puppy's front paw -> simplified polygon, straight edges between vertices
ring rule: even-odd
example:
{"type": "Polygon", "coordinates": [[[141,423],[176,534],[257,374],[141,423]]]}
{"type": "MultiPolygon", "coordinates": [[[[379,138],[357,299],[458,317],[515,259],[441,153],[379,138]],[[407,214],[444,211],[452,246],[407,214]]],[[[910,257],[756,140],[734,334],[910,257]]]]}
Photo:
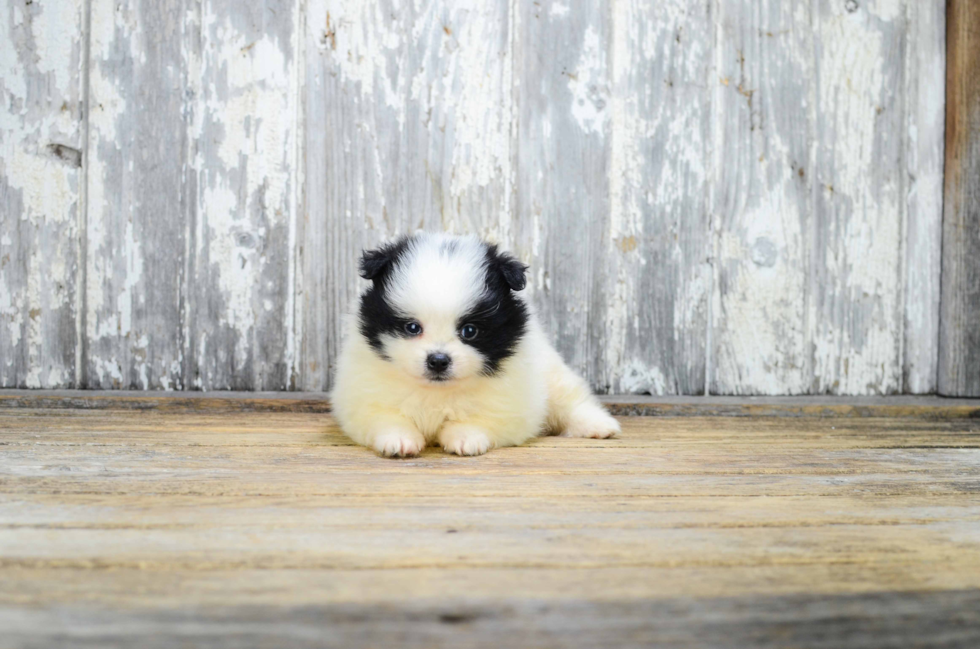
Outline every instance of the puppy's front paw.
{"type": "Polygon", "coordinates": [[[459,455],[473,456],[485,454],[493,445],[487,433],[480,428],[457,425],[449,425],[440,432],[439,440],[445,451],[459,455]]]}
{"type": "Polygon", "coordinates": [[[584,404],[577,407],[570,415],[564,431],[560,435],[566,437],[591,438],[609,438],[621,433],[620,424],[600,406],[592,404],[584,404]]]}
{"type": "Polygon", "coordinates": [[[415,457],[425,448],[425,438],[420,434],[402,430],[392,430],[378,434],[373,443],[373,448],[381,455],[385,457],[415,457]]]}

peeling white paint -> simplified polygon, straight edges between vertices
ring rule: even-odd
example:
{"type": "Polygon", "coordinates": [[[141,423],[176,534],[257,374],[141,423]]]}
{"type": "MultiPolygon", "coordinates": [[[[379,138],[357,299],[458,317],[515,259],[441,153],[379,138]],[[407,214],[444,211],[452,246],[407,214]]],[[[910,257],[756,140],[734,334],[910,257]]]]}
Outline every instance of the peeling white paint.
{"type": "Polygon", "coordinates": [[[569,6],[560,2],[552,2],[549,9],[549,15],[552,17],[562,17],[567,16],[570,10],[569,6]]]}
{"type": "Polygon", "coordinates": [[[631,394],[643,394],[647,393],[655,395],[670,393],[671,388],[667,383],[666,378],[661,370],[655,367],[646,367],[639,359],[630,359],[620,370],[619,388],[622,393],[631,394]]]}
{"type": "MultiPolygon", "coordinates": [[[[292,299],[286,298],[284,312],[274,314],[272,300],[261,297],[271,291],[290,294],[289,251],[271,246],[270,237],[281,229],[287,231],[287,243],[295,236],[293,218],[295,212],[298,87],[296,83],[295,56],[287,58],[286,53],[293,53],[299,36],[294,33],[289,42],[280,42],[272,33],[258,37],[238,31],[226,12],[207,2],[203,15],[204,55],[201,66],[203,100],[195,132],[200,144],[194,166],[199,178],[198,226],[196,258],[209,260],[210,265],[197,271],[212,279],[216,295],[196,294],[202,306],[215,299],[224,307],[213,315],[213,321],[201,321],[198,325],[216,329],[212,337],[218,345],[233,344],[234,367],[243,367],[253,362],[253,373],[261,378],[264,370],[254,342],[259,336],[277,336],[291,318],[292,299]],[[284,276],[264,282],[285,268],[284,276]],[[273,323],[273,329],[263,329],[265,322],[273,323]]],[[[203,386],[227,387],[233,377],[212,373],[213,359],[202,359],[203,386]]],[[[287,336],[282,339],[283,353],[289,354],[287,336]]]]}
{"type": "Polygon", "coordinates": [[[73,339],[63,334],[62,324],[74,316],[72,281],[74,257],[75,218],[79,207],[79,172],[74,155],[80,147],[81,39],[82,1],[63,2],[56,11],[50,6],[14,4],[0,11],[0,99],[0,261],[0,373],[0,387],[62,388],[71,386],[73,339]]]}
{"type": "Polygon", "coordinates": [[[143,269],[143,259],[141,247],[141,243],[134,234],[133,224],[130,220],[126,224],[122,247],[123,251],[125,271],[121,289],[116,298],[116,311],[119,317],[119,326],[117,332],[111,332],[123,336],[128,336],[132,331],[132,325],[131,321],[134,304],[134,290],[138,289],[142,279],[143,269]]]}
{"type": "Polygon", "coordinates": [[[617,64],[613,72],[614,89],[609,110],[612,120],[609,182],[610,186],[610,206],[609,227],[606,254],[614,263],[616,270],[615,281],[605,320],[605,329],[609,334],[605,342],[606,382],[618,384],[620,389],[630,392],[647,390],[636,377],[642,377],[646,371],[637,370],[634,375],[621,369],[625,360],[627,334],[631,313],[636,308],[635,265],[623,257],[639,257],[637,238],[643,238],[642,211],[635,201],[636,192],[641,191],[644,179],[642,174],[643,160],[637,146],[645,125],[638,116],[635,102],[624,89],[628,83],[627,75],[631,65],[630,39],[635,38],[635,16],[623,10],[621,5],[620,10],[613,13],[613,59],[617,64]]]}
{"type": "Polygon", "coordinates": [[[941,292],[940,273],[941,269],[945,147],[945,101],[946,91],[945,2],[908,4],[909,52],[906,66],[908,142],[906,151],[907,213],[905,267],[905,340],[903,373],[907,379],[906,388],[915,393],[931,393],[937,389],[940,297],[941,292]]]}
{"type": "MultiPolygon", "coordinates": [[[[93,108],[89,111],[89,149],[95,153],[88,156],[88,217],[87,247],[88,269],[85,288],[90,314],[86,319],[86,336],[90,340],[116,336],[119,330],[118,296],[105,296],[106,279],[114,276],[110,239],[111,233],[106,231],[108,203],[107,191],[111,192],[120,179],[111,177],[105,159],[100,153],[100,147],[119,147],[120,138],[116,124],[119,117],[127,112],[127,103],[114,82],[104,76],[100,60],[111,57],[112,38],[118,28],[128,30],[137,27],[124,20],[124,11],[113,11],[107,6],[93,7],[91,19],[92,64],[89,71],[90,96],[93,108]]],[[[123,30],[124,35],[132,35],[123,30]]]]}
{"type": "Polygon", "coordinates": [[[876,4],[882,23],[861,20],[843,10],[822,20],[818,36],[822,47],[818,69],[818,112],[829,126],[833,175],[819,188],[835,211],[833,244],[814,252],[823,256],[822,262],[836,280],[836,299],[848,305],[845,318],[861,318],[856,324],[846,319],[831,323],[819,321],[819,313],[810,321],[814,348],[814,374],[819,390],[848,394],[885,393],[901,390],[901,357],[902,330],[900,302],[901,237],[903,206],[897,177],[880,172],[883,163],[875,143],[887,141],[889,134],[878,128],[884,112],[898,110],[885,96],[894,90],[892,81],[886,77],[886,34],[894,34],[900,26],[886,22],[898,14],[890,12],[894,2],[876,4]],[[851,336],[855,326],[862,332],[860,340],[851,336]]]}
{"type": "Polygon", "coordinates": [[[758,23],[740,20],[740,11],[734,7],[720,17],[734,26],[722,34],[712,86],[719,123],[714,165],[717,174],[714,213],[718,222],[715,248],[718,280],[712,311],[712,349],[715,365],[709,381],[714,391],[724,394],[796,394],[808,392],[811,385],[807,323],[808,268],[806,227],[810,217],[808,176],[813,174],[806,149],[811,127],[805,110],[814,66],[806,27],[811,22],[806,12],[773,10],[760,18],[768,35],[760,45],[758,23]]]}
{"type": "Polygon", "coordinates": [[[410,25],[398,22],[407,12],[394,10],[389,14],[380,2],[346,2],[339,0],[311,0],[307,14],[312,17],[310,28],[315,30],[316,40],[322,55],[333,57],[341,74],[362,93],[369,95],[379,93],[384,104],[403,117],[404,103],[398,87],[392,85],[386,72],[389,54],[403,45],[410,35],[417,40],[419,34],[411,34],[410,25]]]}
{"type": "MultiPolygon", "coordinates": [[[[610,104],[609,224],[604,257],[609,278],[604,323],[604,381],[614,391],[651,391],[656,394],[700,389],[688,382],[689,368],[675,367],[666,375],[660,361],[671,362],[670,346],[684,347],[706,327],[704,305],[710,290],[702,249],[710,239],[704,231],[689,236],[678,229],[680,219],[700,219],[706,179],[704,105],[696,99],[690,82],[699,83],[706,68],[704,43],[707,35],[691,29],[690,7],[684,2],[652,2],[637,0],[615,4],[612,16],[612,94],[610,104]],[[649,277],[660,278],[660,289],[651,291],[649,277]],[[679,274],[672,269],[681,267],[687,269],[679,274]],[[652,258],[662,260],[655,265],[649,263],[652,258]],[[683,34],[686,39],[681,45],[677,39],[683,34]]],[[[697,353],[685,361],[695,367],[704,361],[697,353]]]]}
{"type": "MultiPolygon", "coordinates": [[[[880,19],[884,21],[891,21],[902,18],[906,4],[909,0],[876,0],[871,7],[872,12],[880,19]]],[[[927,4],[918,0],[911,0],[913,2],[918,2],[921,4],[927,4]]]]}
{"type": "Polygon", "coordinates": [[[574,71],[568,74],[568,86],[573,98],[571,115],[585,133],[605,134],[608,118],[609,89],[607,78],[607,70],[606,49],[600,42],[598,31],[590,24],[585,31],[580,59],[574,71]]]}

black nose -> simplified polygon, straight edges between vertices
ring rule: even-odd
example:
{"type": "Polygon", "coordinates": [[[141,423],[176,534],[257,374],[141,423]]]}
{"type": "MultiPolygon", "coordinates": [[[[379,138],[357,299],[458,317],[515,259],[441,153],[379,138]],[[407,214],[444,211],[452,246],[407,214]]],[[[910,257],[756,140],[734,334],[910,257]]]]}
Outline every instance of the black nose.
{"type": "Polygon", "coordinates": [[[449,367],[451,363],[451,359],[447,354],[441,353],[431,353],[427,356],[426,365],[429,370],[436,373],[441,373],[446,371],[449,367]]]}

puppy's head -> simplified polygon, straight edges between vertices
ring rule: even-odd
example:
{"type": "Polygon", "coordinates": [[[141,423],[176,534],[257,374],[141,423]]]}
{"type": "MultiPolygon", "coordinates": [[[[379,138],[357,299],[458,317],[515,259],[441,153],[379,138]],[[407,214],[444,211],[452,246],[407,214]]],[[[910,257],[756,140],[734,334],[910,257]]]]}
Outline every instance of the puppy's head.
{"type": "Polygon", "coordinates": [[[360,298],[359,331],[380,358],[397,366],[412,376],[434,384],[447,384],[477,375],[491,376],[499,371],[502,361],[514,354],[527,325],[528,313],[524,302],[513,293],[524,289],[526,267],[513,257],[474,237],[428,234],[417,234],[363,253],[360,266],[361,277],[372,281],[372,286],[360,298]]]}

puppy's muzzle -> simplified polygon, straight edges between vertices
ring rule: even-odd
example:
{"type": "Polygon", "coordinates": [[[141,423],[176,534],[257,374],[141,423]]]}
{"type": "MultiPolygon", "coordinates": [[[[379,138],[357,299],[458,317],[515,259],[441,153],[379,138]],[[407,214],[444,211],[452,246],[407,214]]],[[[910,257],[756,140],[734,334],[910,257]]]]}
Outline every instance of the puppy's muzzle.
{"type": "Polygon", "coordinates": [[[451,357],[444,353],[439,352],[429,353],[426,359],[426,367],[431,379],[438,380],[443,380],[447,377],[447,373],[452,363],[451,357]]]}

